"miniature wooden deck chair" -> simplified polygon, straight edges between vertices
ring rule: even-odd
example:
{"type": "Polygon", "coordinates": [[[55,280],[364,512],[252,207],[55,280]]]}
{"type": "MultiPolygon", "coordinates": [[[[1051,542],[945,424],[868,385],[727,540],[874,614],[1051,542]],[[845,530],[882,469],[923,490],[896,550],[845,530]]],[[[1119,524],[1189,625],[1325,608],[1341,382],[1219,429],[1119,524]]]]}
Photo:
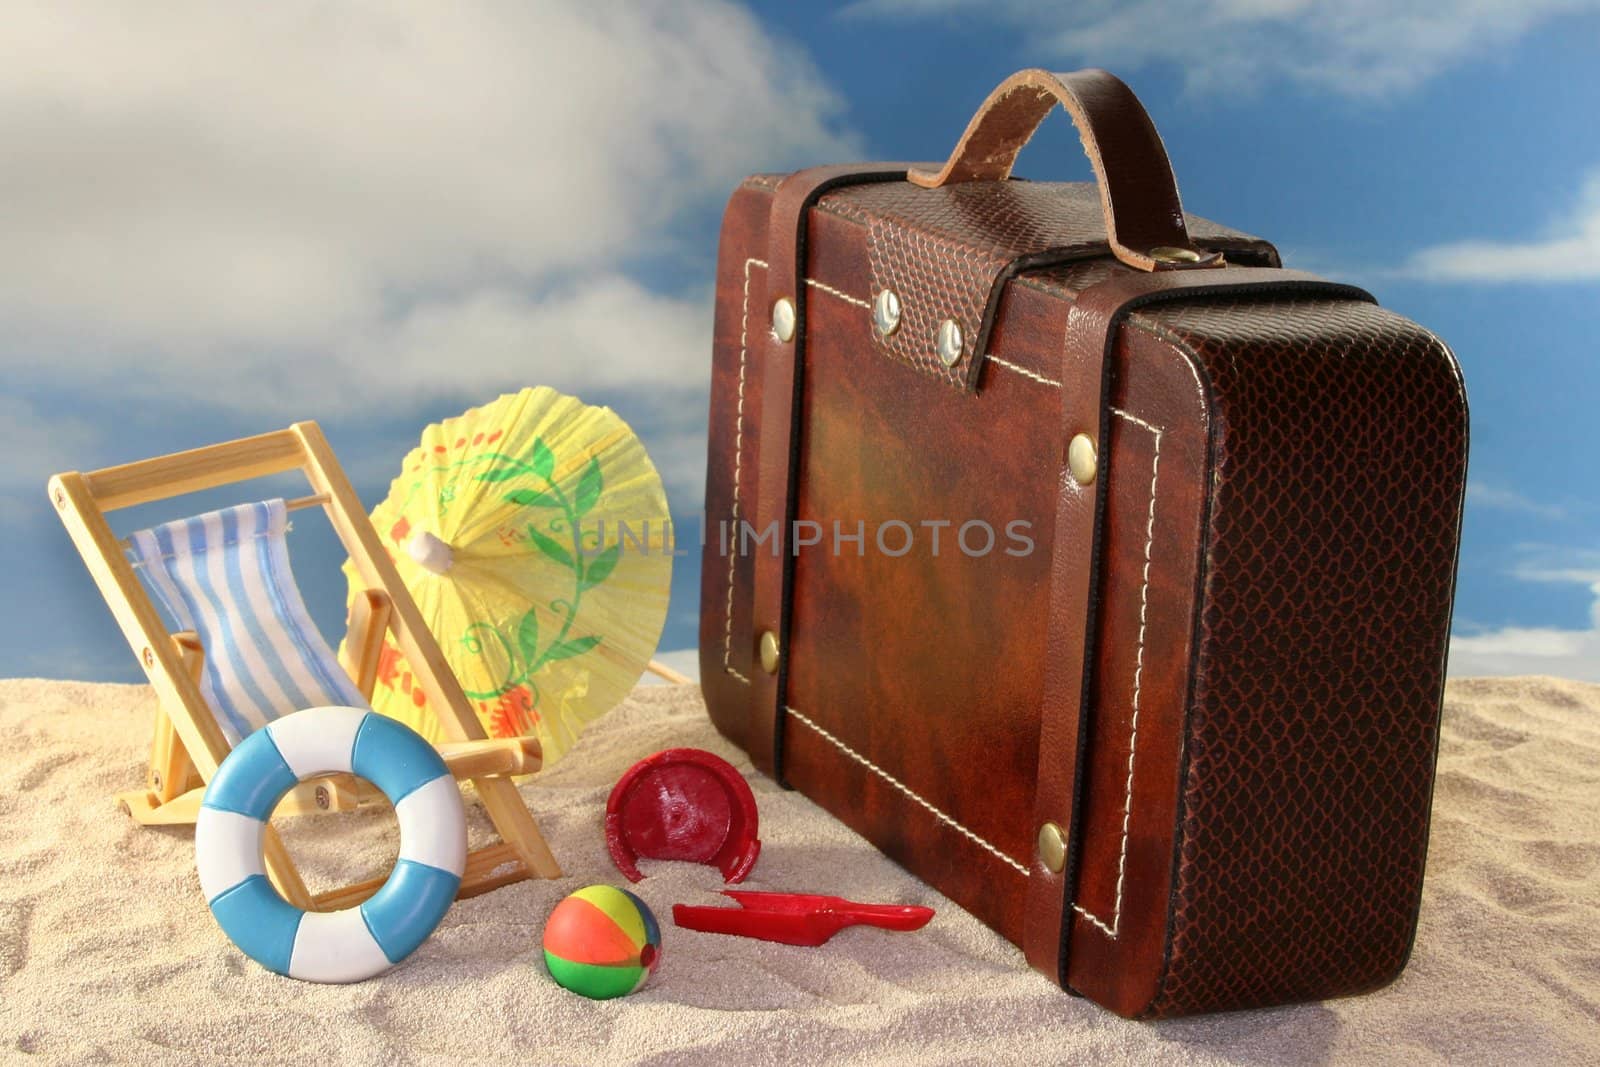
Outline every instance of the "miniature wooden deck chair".
{"type": "MultiPolygon", "coordinates": [[[[489,740],[316,423],[304,421],[281,431],[88,473],[68,472],[50,479],[50,496],[159,697],[148,788],[117,797],[137,822],[152,824],[194,823],[205,786],[234,743],[275,717],[318,705],[367,705],[385,630],[392,632],[450,741],[438,748],[456,779],[470,779],[502,841],[469,853],[458,896],[469,896],[530,877],[559,878],[560,870],[509,775],[537,771],[541,754],[536,738],[489,740]],[[312,625],[291,575],[284,538],[287,511],[322,504],[369,591],[355,602],[343,664],[312,625]],[[296,501],[249,504],[159,526],[119,543],[106,521],[105,512],[298,468],[307,476],[314,494],[296,501]],[[134,570],[139,568],[184,630],[167,630],[134,570]]],[[[270,825],[263,840],[266,871],[289,903],[308,910],[330,911],[354,906],[380,888],[384,877],[312,896],[270,825]]],[[[282,802],[278,813],[347,810],[378,793],[354,778],[335,776],[301,784],[282,802]]]]}

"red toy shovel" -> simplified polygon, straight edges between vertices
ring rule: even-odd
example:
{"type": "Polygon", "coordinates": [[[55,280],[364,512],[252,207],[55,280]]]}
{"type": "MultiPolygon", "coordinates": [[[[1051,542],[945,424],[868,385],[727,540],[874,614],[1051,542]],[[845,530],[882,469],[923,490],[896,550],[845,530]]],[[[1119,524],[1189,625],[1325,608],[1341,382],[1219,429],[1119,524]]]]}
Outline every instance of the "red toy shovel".
{"type": "Polygon", "coordinates": [[[676,904],[672,913],[677,926],[697,931],[734,935],[799,946],[820,946],[845,927],[861,924],[897,931],[914,931],[928,924],[935,911],[925,906],[862,904],[834,896],[748,891],[723,891],[741,906],[729,908],[676,904]]]}

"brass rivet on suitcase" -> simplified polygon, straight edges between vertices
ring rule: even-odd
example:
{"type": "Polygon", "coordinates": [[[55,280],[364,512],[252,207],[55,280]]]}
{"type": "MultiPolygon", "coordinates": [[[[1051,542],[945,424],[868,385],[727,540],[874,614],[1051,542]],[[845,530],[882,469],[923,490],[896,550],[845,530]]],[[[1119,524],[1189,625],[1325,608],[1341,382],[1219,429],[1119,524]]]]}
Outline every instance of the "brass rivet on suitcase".
{"type": "Polygon", "coordinates": [[[1097,451],[1093,440],[1087,434],[1079,433],[1071,439],[1068,450],[1068,464],[1071,475],[1078,484],[1086,486],[1094,481],[1097,473],[1097,451]]]}
{"type": "Polygon", "coordinates": [[[1172,246],[1157,246],[1149,250],[1150,257],[1159,262],[1174,264],[1181,263],[1193,263],[1200,262],[1204,257],[1194,250],[1172,246]]]}
{"type": "Polygon", "coordinates": [[[788,297],[781,297],[773,304],[771,314],[772,327],[775,335],[779,341],[787,343],[794,338],[796,323],[796,311],[794,303],[788,297]]]}
{"type": "Polygon", "coordinates": [[[940,325],[937,336],[937,349],[940,360],[947,367],[953,367],[960,359],[963,353],[964,341],[962,331],[958,323],[952,319],[946,319],[940,325]]]}
{"type": "Polygon", "coordinates": [[[901,318],[901,305],[897,294],[892,289],[884,289],[877,293],[873,306],[873,319],[874,327],[881,336],[887,337],[893,334],[899,327],[901,318]]]}
{"type": "Polygon", "coordinates": [[[1050,872],[1060,874],[1064,867],[1066,856],[1066,844],[1064,832],[1060,826],[1053,822],[1045,822],[1041,827],[1038,834],[1037,845],[1041,861],[1050,872]]]}
{"type": "Polygon", "coordinates": [[[759,641],[759,658],[762,669],[769,674],[776,673],[779,661],[779,646],[777,637],[772,631],[766,631],[761,634],[759,641]]]}

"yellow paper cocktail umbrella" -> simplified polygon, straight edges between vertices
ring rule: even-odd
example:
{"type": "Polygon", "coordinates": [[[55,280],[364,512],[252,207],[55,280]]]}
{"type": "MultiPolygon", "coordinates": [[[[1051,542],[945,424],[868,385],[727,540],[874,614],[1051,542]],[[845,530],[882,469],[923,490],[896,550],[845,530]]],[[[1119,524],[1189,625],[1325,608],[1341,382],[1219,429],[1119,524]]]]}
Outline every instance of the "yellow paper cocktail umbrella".
{"type": "MultiPolygon", "coordinates": [[[[614,412],[543,387],[524,390],[428,427],[371,519],[490,736],[538,735],[547,767],[572,745],[584,725],[605,712],[630,691],[654,653],[666,615],[672,563],[672,530],[663,485],[640,440],[614,412]]],[[[404,658],[390,639],[382,651],[373,702],[376,709],[439,741],[437,726],[404,658]]],[[[352,600],[365,590],[350,564],[346,564],[352,600]]]]}

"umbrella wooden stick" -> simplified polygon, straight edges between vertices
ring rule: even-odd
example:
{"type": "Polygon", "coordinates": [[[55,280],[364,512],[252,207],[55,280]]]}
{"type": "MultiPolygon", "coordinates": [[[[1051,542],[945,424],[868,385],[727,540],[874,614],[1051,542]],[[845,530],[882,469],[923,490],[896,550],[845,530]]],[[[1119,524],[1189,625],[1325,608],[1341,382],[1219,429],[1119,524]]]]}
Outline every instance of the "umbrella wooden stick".
{"type": "Polygon", "coordinates": [[[647,665],[647,670],[668,682],[675,684],[693,684],[693,679],[657,660],[651,660],[647,665]]]}

